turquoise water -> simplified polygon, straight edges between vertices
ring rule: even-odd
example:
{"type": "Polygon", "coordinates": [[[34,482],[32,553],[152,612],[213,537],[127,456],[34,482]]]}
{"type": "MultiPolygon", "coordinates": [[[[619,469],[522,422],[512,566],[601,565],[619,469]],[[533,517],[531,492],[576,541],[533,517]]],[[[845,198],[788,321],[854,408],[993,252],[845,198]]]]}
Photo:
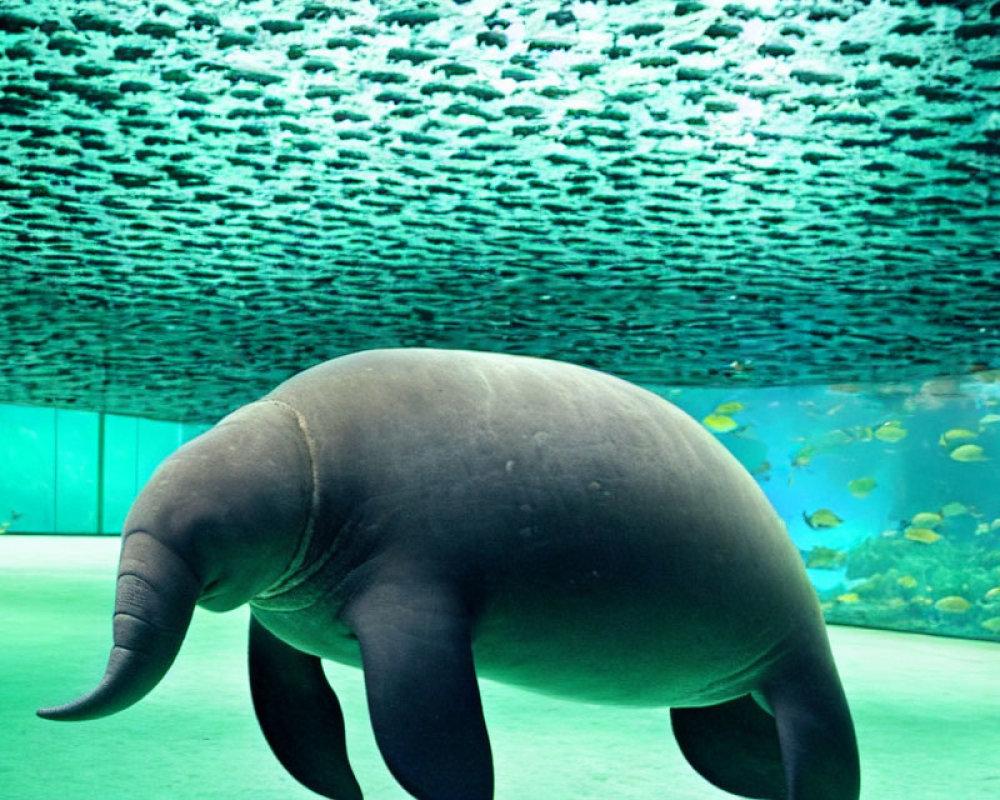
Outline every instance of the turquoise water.
{"type": "MultiPolygon", "coordinates": [[[[10,677],[0,707],[9,743],[0,749],[0,797],[18,800],[133,794],[136,772],[148,797],[309,797],[276,763],[259,736],[244,686],[244,618],[198,614],[191,638],[161,690],[118,718],[78,727],[43,724],[31,712],[100,673],[119,528],[132,498],[162,458],[225,414],[311,364],[368,347],[455,347],[551,357],[595,367],[652,388],[700,419],[754,476],[786,522],[824,606],[830,628],[858,724],[867,800],[996,797],[1000,710],[993,701],[1000,622],[1000,217],[1000,4],[991,0],[847,0],[818,5],[797,0],[379,0],[14,0],[0,6],[0,600],[0,673],[10,677]]],[[[484,690],[496,750],[499,798],[719,798],[678,757],[663,714],[559,704],[488,684],[484,690]]],[[[403,797],[373,752],[357,674],[330,669],[349,711],[353,751],[370,798],[403,797]]]]}

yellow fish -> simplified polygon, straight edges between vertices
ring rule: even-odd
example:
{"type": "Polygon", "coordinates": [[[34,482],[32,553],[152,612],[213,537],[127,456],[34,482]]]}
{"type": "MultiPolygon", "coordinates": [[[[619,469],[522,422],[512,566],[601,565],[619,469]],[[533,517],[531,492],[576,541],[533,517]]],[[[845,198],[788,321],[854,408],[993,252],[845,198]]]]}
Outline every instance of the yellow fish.
{"type": "Polygon", "coordinates": [[[972,607],[971,602],[960,596],[948,596],[938,600],[934,605],[940,611],[951,613],[967,613],[972,607]]]}
{"type": "Polygon", "coordinates": [[[904,537],[911,540],[930,544],[942,538],[939,534],[930,529],[926,528],[912,527],[907,528],[904,533],[904,537]]]}
{"type": "Polygon", "coordinates": [[[934,512],[929,512],[923,511],[914,515],[910,522],[913,527],[922,528],[935,528],[942,523],[943,519],[941,514],[934,512]]]}
{"type": "Polygon", "coordinates": [[[851,494],[858,498],[865,498],[877,485],[874,479],[870,477],[862,477],[848,482],[848,487],[851,494]]]}
{"type": "Polygon", "coordinates": [[[895,443],[906,437],[908,432],[899,421],[889,421],[880,426],[874,433],[875,438],[888,443],[895,443]]]}
{"type": "Polygon", "coordinates": [[[836,527],[844,521],[829,509],[820,509],[808,515],[803,511],[803,517],[808,526],[813,529],[830,528],[836,527]]]}
{"type": "Polygon", "coordinates": [[[1000,414],[990,413],[982,417],[979,421],[980,429],[988,425],[1000,423],[1000,414]]]}
{"type": "Polygon", "coordinates": [[[981,446],[973,444],[965,444],[958,447],[950,453],[950,457],[954,460],[964,463],[979,462],[988,460],[984,454],[981,446]]]}
{"type": "Polygon", "coordinates": [[[907,589],[911,589],[917,587],[918,582],[912,575],[906,575],[899,578],[897,582],[900,586],[907,589]]]}
{"type": "Polygon", "coordinates": [[[1000,585],[989,590],[985,593],[984,597],[987,601],[991,601],[995,598],[1000,598],[1000,585]]]}
{"type": "Polygon", "coordinates": [[[872,440],[874,433],[873,429],[869,426],[856,426],[850,429],[853,436],[859,441],[868,442],[872,440]]]}
{"type": "Polygon", "coordinates": [[[968,509],[964,504],[957,502],[950,502],[941,507],[941,513],[943,517],[949,517],[956,516],[968,513],[968,509]]]}
{"type": "Polygon", "coordinates": [[[739,425],[731,417],[723,414],[712,413],[706,416],[702,421],[705,426],[711,430],[718,433],[725,433],[730,432],[736,429],[739,425]]]}
{"type": "Polygon", "coordinates": [[[745,406],[739,401],[728,401],[730,402],[723,403],[716,407],[714,413],[721,415],[730,415],[738,412],[744,410],[745,406]]]}
{"type": "Polygon", "coordinates": [[[860,601],[860,598],[858,594],[854,592],[851,592],[839,595],[836,598],[837,601],[843,603],[856,603],[860,601]]]}
{"type": "Polygon", "coordinates": [[[946,447],[959,440],[975,438],[979,435],[977,433],[967,429],[951,429],[941,434],[939,440],[939,444],[946,447]]]}
{"type": "Polygon", "coordinates": [[[843,566],[846,560],[846,552],[821,546],[817,546],[811,550],[806,560],[806,567],[816,569],[837,569],[843,566]]]}
{"type": "Polygon", "coordinates": [[[813,446],[807,445],[800,449],[792,458],[792,467],[806,466],[810,461],[816,451],[813,446]]]}
{"type": "Polygon", "coordinates": [[[996,617],[993,617],[983,621],[980,625],[984,628],[995,634],[1000,634],[1000,616],[996,617]]]}

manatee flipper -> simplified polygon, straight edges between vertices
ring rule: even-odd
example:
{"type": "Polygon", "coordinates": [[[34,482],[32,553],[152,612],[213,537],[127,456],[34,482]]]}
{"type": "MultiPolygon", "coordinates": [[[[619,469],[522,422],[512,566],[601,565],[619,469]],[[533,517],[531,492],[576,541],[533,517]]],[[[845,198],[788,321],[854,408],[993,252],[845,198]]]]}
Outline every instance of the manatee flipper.
{"type": "Polygon", "coordinates": [[[749,694],[739,698],[713,706],[689,708],[672,708],[670,712],[673,731],[682,753],[694,769],[713,785],[738,796],[778,800],[786,797],[786,781],[775,719],[755,702],[749,694]]]}
{"type": "Polygon", "coordinates": [[[493,771],[491,754],[474,667],[468,611],[458,598],[417,582],[411,586],[384,584],[370,587],[350,602],[344,618],[359,640],[370,716],[376,740],[387,766],[399,783],[418,800],[490,800],[493,795],[493,771]]]}
{"type": "Polygon", "coordinates": [[[327,681],[319,658],[299,651],[272,635],[251,615],[249,635],[249,675],[254,708],[263,733],[275,755],[292,776],[314,792],[335,800],[362,800],[362,794],[348,761],[343,716],[339,702],[327,681]]]}
{"type": "Polygon", "coordinates": [[[679,745],[690,764],[710,783],[739,796],[777,800],[858,800],[860,783],[858,757],[854,729],[842,689],[830,659],[817,659],[813,662],[799,663],[763,687],[762,695],[773,712],[773,717],[748,695],[715,706],[671,709],[672,726],[679,745]]]}
{"type": "Polygon", "coordinates": [[[825,640],[808,653],[808,658],[793,664],[782,678],[771,681],[763,687],[763,693],[775,716],[788,785],[788,800],[857,800],[860,792],[860,771],[855,731],[845,696],[825,640]]]}

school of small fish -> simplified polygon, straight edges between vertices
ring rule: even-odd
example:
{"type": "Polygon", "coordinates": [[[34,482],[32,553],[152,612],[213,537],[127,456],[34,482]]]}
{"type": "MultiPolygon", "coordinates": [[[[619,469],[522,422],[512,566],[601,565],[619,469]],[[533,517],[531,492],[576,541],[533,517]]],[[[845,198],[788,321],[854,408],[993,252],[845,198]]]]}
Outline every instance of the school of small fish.
{"type": "MultiPolygon", "coordinates": [[[[454,346],[574,358],[637,380],[683,385],[763,385],[895,380],[974,370],[997,354],[1000,159],[996,93],[1000,75],[1000,17],[995,3],[884,0],[729,2],[710,0],[164,0],[147,4],[90,0],[21,0],[0,5],[0,317],[0,401],[48,404],[210,422],[308,364],[365,347],[392,345],[454,346]]],[[[902,434],[889,423],[873,430],[885,442],[902,434]]],[[[975,463],[978,451],[958,449],[954,457],[975,463]]]]}

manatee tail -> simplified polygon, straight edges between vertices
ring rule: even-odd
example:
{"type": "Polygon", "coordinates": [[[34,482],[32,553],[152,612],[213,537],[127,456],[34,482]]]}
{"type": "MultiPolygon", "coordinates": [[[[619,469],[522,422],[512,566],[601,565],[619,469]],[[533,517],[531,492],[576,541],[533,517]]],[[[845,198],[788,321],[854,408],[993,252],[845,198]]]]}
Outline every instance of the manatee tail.
{"type": "Polygon", "coordinates": [[[794,665],[768,681],[761,691],[774,716],[766,711],[749,695],[710,707],[670,709],[675,738],[688,761],[705,779],[724,790],[743,797],[777,800],[857,800],[860,789],[860,773],[854,727],[832,660],[828,657],[794,665]]]}
{"type": "Polygon", "coordinates": [[[119,569],[113,625],[113,645],[103,679],[93,691],[68,704],[37,710],[40,717],[56,720],[85,720],[107,716],[127,708],[145,696],[163,677],[176,657],[187,630],[202,587],[201,581],[188,564],[175,552],[145,532],[132,532],[124,539],[119,569]]]}

